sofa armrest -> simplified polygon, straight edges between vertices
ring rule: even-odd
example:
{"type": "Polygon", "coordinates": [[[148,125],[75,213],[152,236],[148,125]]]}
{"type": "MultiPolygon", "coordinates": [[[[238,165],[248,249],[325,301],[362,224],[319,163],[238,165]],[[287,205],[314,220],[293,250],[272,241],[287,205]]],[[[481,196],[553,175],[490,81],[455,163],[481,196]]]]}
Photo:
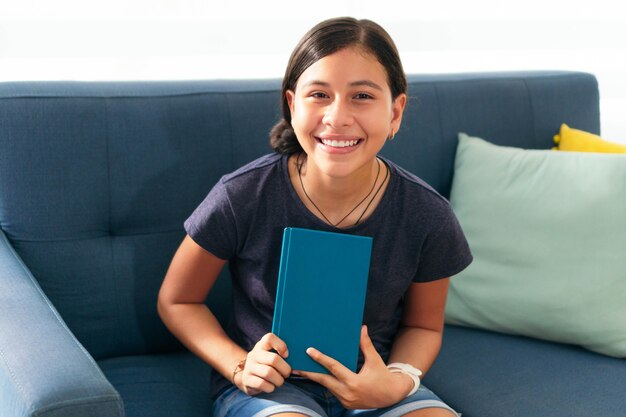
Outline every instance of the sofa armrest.
{"type": "Polygon", "coordinates": [[[103,417],[124,416],[124,409],[121,397],[106,378],[90,355],[75,338],[45,295],[28,269],[14,250],[4,233],[0,229],[0,416],[72,417],[77,416],[103,417]]]}

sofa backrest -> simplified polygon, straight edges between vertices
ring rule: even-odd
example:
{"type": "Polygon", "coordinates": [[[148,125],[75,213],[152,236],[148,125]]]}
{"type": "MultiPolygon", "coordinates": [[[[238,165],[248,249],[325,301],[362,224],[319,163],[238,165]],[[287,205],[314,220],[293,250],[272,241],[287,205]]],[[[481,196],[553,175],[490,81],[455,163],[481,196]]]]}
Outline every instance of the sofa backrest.
{"type": "MultiPolygon", "coordinates": [[[[269,151],[268,131],[279,118],[279,80],[248,80],[240,81],[134,82],[44,82],[0,83],[0,227],[75,335],[96,359],[179,349],[179,345],[164,327],[156,314],[156,295],[173,254],[184,235],[182,224],[220,176],[269,151]]],[[[457,132],[462,131],[499,144],[532,148],[548,148],[561,123],[599,134],[599,103],[597,82],[591,74],[566,72],[539,72],[409,76],[409,102],[400,131],[382,153],[422,177],[447,197],[452,179],[457,132]]],[[[209,302],[224,321],[230,296],[228,279],[221,279],[209,302]]]]}

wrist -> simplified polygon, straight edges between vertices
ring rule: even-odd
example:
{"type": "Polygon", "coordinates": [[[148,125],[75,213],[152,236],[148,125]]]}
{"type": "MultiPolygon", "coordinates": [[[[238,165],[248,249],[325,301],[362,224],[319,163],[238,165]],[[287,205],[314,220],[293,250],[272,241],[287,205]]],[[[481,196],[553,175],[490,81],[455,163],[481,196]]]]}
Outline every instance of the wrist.
{"type": "Polygon", "coordinates": [[[419,389],[420,383],[420,379],[422,372],[418,369],[409,364],[403,363],[393,363],[386,366],[391,373],[398,373],[406,376],[405,380],[412,379],[412,387],[405,396],[407,397],[415,393],[419,389]]]}
{"type": "Polygon", "coordinates": [[[414,385],[413,379],[408,375],[397,372],[390,373],[392,383],[391,387],[393,387],[392,391],[394,394],[394,404],[406,398],[413,389],[414,385]]]}
{"type": "Polygon", "coordinates": [[[239,387],[239,384],[237,384],[237,380],[241,380],[244,368],[245,368],[246,360],[248,358],[244,358],[238,362],[233,370],[232,374],[231,381],[235,386],[239,387]]]}

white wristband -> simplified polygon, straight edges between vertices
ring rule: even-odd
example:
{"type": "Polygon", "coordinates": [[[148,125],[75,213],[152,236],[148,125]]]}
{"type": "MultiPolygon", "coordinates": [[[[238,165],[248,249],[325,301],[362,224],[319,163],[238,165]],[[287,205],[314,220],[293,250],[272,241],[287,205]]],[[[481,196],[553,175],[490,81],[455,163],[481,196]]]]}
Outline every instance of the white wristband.
{"type": "Polygon", "coordinates": [[[423,373],[418,369],[409,364],[403,363],[394,363],[387,365],[387,367],[391,373],[401,373],[407,375],[413,379],[414,385],[410,392],[407,395],[407,397],[415,393],[419,389],[420,383],[420,377],[423,373]]]}

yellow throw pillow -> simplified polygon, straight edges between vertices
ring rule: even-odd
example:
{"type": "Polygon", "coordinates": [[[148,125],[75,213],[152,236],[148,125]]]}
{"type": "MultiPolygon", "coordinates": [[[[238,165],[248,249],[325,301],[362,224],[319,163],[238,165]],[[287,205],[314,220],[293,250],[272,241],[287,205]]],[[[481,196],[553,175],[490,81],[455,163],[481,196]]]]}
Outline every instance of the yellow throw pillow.
{"type": "Polygon", "coordinates": [[[574,129],[565,124],[561,124],[560,133],[554,136],[554,140],[557,146],[552,149],[563,151],[590,152],[611,153],[626,153],[626,146],[604,140],[600,136],[580,130],[574,129]]]}

